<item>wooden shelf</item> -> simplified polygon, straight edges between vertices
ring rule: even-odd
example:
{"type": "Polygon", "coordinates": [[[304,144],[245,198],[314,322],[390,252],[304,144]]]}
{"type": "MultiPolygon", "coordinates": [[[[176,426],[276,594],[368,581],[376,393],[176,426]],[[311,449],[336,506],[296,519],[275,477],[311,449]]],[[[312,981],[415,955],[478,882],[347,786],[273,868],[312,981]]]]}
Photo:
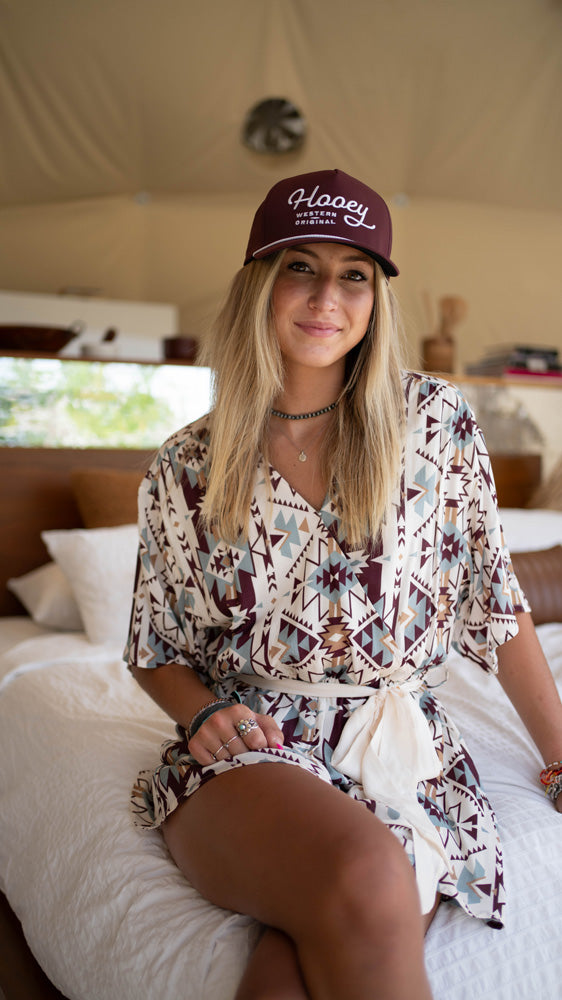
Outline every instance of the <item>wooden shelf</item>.
{"type": "Polygon", "coordinates": [[[552,389],[562,389],[562,377],[544,377],[539,375],[511,376],[494,376],[466,375],[462,373],[450,373],[432,372],[427,374],[442,378],[457,384],[464,384],[519,387],[536,387],[552,389]]]}
{"type": "MultiPolygon", "coordinates": [[[[456,384],[460,383],[478,385],[543,388],[554,389],[562,389],[562,377],[524,376],[485,376],[467,375],[460,373],[431,372],[427,374],[448,380],[456,384]]],[[[33,359],[52,359],[62,361],[84,361],[104,363],[132,364],[154,366],[195,366],[196,362],[191,360],[161,358],[157,359],[114,357],[90,357],[42,353],[27,351],[5,350],[0,352],[0,357],[28,358],[33,359]]]]}
{"type": "Polygon", "coordinates": [[[184,359],[153,359],[127,358],[119,356],[111,357],[105,356],[101,357],[90,356],[41,353],[34,351],[12,350],[0,350],[0,357],[26,358],[37,360],[49,360],[68,361],[131,364],[157,366],[172,365],[194,366],[195,361],[184,359]]]}

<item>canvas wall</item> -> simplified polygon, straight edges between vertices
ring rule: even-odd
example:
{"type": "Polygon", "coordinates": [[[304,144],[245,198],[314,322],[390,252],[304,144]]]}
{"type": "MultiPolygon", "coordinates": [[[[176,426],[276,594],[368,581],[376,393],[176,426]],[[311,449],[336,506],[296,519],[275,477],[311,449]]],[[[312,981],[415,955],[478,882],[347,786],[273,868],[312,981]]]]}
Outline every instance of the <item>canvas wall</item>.
{"type": "MultiPolygon", "coordinates": [[[[181,333],[202,335],[243,255],[256,199],[241,195],[168,196],[139,201],[132,197],[116,197],[3,209],[0,221],[7,250],[0,268],[0,287],[10,290],[54,293],[68,286],[94,287],[103,298],[175,303],[179,309],[181,333]]],[[[401,303],[407,339],[409,364],[419,364],[419,343],[436,324],[436,302],[441,295],[459,294],[468,301],[468,315],[458,328],[458,369],[477,358],[489,345],[510,341],[555,345],[562,351],[562,283],[559,276],[562,257],[562,213],[426,198],[395,199],[389,196],[395,226],[393,257],[402,272],[393,283],[401,303]]]]}

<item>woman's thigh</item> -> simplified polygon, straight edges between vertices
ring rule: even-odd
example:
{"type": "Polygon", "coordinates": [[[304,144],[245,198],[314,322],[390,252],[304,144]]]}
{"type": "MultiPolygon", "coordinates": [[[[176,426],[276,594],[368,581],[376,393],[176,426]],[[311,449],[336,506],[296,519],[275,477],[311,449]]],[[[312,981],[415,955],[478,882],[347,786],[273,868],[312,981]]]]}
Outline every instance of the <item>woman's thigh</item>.
{"type": "Polygon", "coordinates": [[[307,900],[322,901],[325,888],[365,883],[365,892],[375,890],[380,879],[382,893],[410,878],[415,896],[415,877],[405,852],[396,837],[365,807],[326,782],[291,764],[262,763],[230,770],[209,781],[168,817],[162,831],[173,858],[186,877],[205,897],[220,906],[250,915],[265,923],[291,932],[302,913],[302,921],[311,919],[307,900]]]}

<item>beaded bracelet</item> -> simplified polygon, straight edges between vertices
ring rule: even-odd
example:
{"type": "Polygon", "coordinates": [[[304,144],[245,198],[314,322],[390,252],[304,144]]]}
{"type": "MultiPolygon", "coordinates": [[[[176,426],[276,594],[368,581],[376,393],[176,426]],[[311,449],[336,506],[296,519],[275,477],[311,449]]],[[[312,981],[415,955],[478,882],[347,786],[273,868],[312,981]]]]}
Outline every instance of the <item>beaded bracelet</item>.
{"type": "Polygon", "coordinates": [[[545,793],[555,802],[558,796],[562,791],[562,776],[559,776],[549,785],[547,789],[545,789],[545,793]]]}
{"type": "Polygon", "coordinates": [[[234,703],[228,699],[214,699],[202,707],[192,718],[187,728],[188,740],[191,740],[202,724],[215,712],[232,705],[234,703]]]}
{"type": "Polygon", "coordinates": [[[553,802],[562,790],[562,761],[555,761],[544,768],[540,773],[540,780],[545,789],[545,794],[552,798],[553,802]]]}

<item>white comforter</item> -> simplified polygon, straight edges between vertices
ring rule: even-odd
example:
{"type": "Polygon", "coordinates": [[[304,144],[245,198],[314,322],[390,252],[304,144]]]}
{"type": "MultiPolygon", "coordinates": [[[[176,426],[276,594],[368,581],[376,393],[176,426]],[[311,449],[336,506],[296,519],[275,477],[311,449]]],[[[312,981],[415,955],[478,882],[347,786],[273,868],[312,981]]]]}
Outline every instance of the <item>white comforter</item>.
{"type": "MultiPolygon", "coordinates": [[[[54,634],[35,629],[34,636],[12,646],[0,656],[0,883],[22,923],[31,948],[52,981],[71,1000],[231,1000],[257,930],[250,919],[221,910],[202,900],[177,871],[158,833],[133,829],[128,812],[129,790],[138,770],[155,762],[160,741],[173,733],[172,722],[144,695],[126,671],[118,649],[91,645],[82,634],[54,634]]],[[[541,760],[496,681],[456,655],[449,660],[450,678],[439,691],[467,739],[499,818],[505,854],[508,901],[504,930],[494,930],[449,906],[442,905],[427,937],[427,962],[436,1000],[559,1000],[562,986],[562,815],[556,813],[537,781],[541,760]]],[[[538,633],[562,690],[562,626],[542,626],[538,633]]]]}

